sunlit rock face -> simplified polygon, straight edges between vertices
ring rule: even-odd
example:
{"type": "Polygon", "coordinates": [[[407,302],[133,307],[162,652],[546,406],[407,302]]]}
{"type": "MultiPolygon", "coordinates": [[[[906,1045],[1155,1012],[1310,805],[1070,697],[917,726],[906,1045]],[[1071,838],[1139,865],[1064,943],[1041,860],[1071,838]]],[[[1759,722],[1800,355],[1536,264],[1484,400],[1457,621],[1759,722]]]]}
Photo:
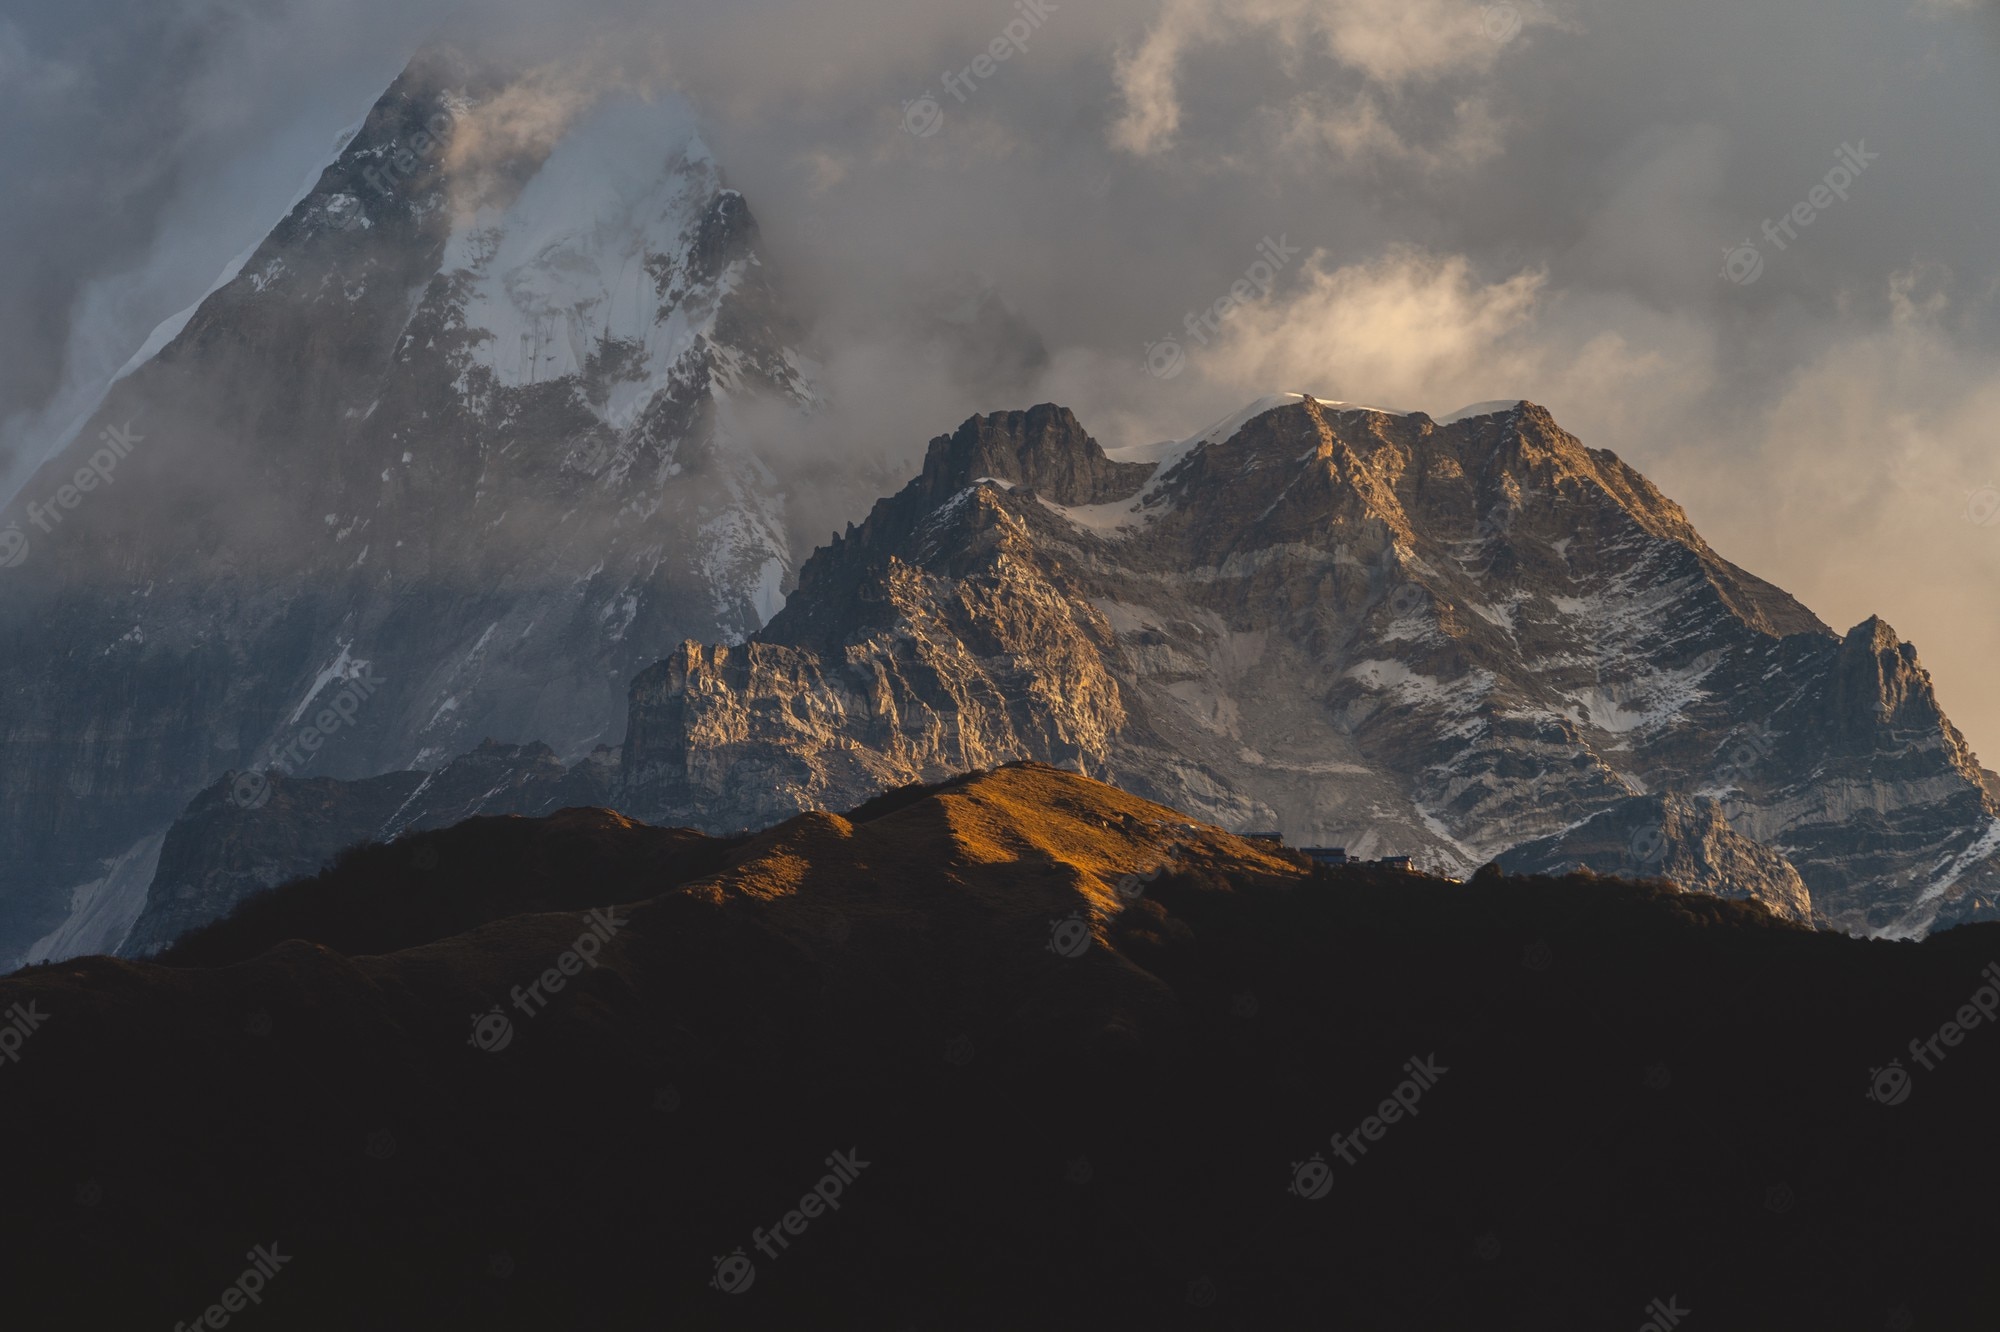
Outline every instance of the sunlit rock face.
{"type": "Polygon", "coordinates": [[[1842,639],[1791,597],[1716,555],[1673,502],[1606,450],[1585,448],[1532,403],[1494,404],[1442,420],[1282,395],[1187,441],[1106,454],[1068,411],[1053,406],[974,419],[932,444],[921,476],[806,563],[786,609],[746,645],[686,644],[634,683],[621,806],[641,816],[714,828],[752,827],[803,808],[849,806],[888,786],[1025,757],[1065,764],[1239,829],[1281,829],[1294,844],[1345,845],[1354,855],[1410,854],[1438,869],[1465,872],[1517,846],[1589,830],[1602,852],[1626,843],[1627,873],[1679,874],[1690,888],[1759,897],[1781,914],[1863,932],[1908,934],[1987,912],[2000,878],[1990,782],[1941,711],[1914,651],[1877,620],[1842,639]]]}

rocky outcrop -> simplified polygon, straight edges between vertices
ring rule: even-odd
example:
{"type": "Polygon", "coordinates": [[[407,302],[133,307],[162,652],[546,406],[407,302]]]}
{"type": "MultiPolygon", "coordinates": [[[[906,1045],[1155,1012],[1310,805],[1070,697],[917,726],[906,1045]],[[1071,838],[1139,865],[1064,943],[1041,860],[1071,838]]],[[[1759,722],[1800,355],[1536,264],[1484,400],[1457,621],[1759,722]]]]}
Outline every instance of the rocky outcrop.
{"type": "Polygon", "coordinates": [[[1807,926],[1815,923],[1812,898],[1798,871],[1783,856],[1735,831],[1724,816],[1723,807],[1711,799],[1670,794],[1629,798],[1599,812],[1564,832],[1515,847],[1497,861],[1509,873],[1557,876],[1583,869],[1604,876],[1633,879],[1656,878],[1670,881],[1683,889],[1729,899],[1761,901],[1776,916],[1807,926]]]}
{"type": "Polygon", "coordinates": [[[143,909],[119,950],[126,956],[146,956],[197,927],[227,916],[238,904],[272,887],[315,874],[352,846],[393,840],[405,833],[455,825],[476,815],[534,814],[604,803],[616,774],[608,751],[567,768],[546,745],[513,746],[489,742],[434,773],[407,770],[352,782],[249,772],[231,774],[196,798],[167,834],[143,909]]]}
{"type": "Polygon", "coordinates": [[[225,917],[240,901],[316,870],[386,826],[423,781],[424,773],[400,772],[348,783],[325,778],[272,778],[242,785],[234,774],[198,796],[169,831],[143,911],[121,945],[127,956],[144,956],[172,942],[191,929],[225,917]]]}
{"type": "Polygon", "coordinates": [[[1457,874],[1653,795],[1678,834],[1677,872],[1693,886],[1758,898],[1795,920],[1814,910],[1843,930],[1905,935],[1984,913],[2000,881],[1997,810],[1986,776],[1942,713],[1913,649],[1877,620],[1841,638],[1787,594],[1717,556],[1674,504],[1607,450],[1585,448],[1531,403],[1440,421],[1291,397],[1271,400],[1183,444],[1107,456],[1068,413],[1053,407],[976,419],[932,444],[921,476],[808,561],[786,609],[743,648],[684,647],[635,685],[620,799],[639,814],[722,829],[810,807],[846,807],[889,785],[1020,756],[1061,762],[1236,828],[1281,828],[1293,842],[1344,845],[1360,856],[1401,852],[1457,874]]]}
{"type": "Polygon", "coordinates": [[[1009,412],[968,419],[954,435],[931,441],[917,493],[931,505],[982,479],[991,478],[1026,487],[1057,504],[1094,505],[1130,498],[1150,478],[1153,468],[1145,463],[1119,463],[1107,458],[1068,409],[1046,403],[1024,412],[1009,412]]]}
{"type": "Polygon", "coordinates": [[[1914,648],[1878,617],[1856,627],[1842,641],[1818,641],[1797,695],[1773,709],[1771,753],[1738,795],[1737,827],[1782,851],[1805,874],[1824,918],[1845,930],[1901,934],[1993,915],[1992,899],[2000,889],[2000,811],[1974,755],[1943,712],[1914,648]]]}
{"type": "Polygon", "coordinates": [[[1057,570],[1045,567],[1034,531],[1000,495],[1030,504],[1043,487],[1076,503],[1135,493],[1153,468],[1113,463],[1066,410],[1044,407],[969,421],[955,436],[933,440],[920,477],[806,562],[795,594],[767,631],[740,648],[689,643],[636,680],[623,766],[624,806],[641,817],[696,825],[762,826],[805,808],[848,807],[887,787],[1033,758],[1092,774],[1106,771],[1114,738],[1128,726],[1121,691],[1109,668],[1116,637],[1105,617],[1072,595],[1057,570]]]}

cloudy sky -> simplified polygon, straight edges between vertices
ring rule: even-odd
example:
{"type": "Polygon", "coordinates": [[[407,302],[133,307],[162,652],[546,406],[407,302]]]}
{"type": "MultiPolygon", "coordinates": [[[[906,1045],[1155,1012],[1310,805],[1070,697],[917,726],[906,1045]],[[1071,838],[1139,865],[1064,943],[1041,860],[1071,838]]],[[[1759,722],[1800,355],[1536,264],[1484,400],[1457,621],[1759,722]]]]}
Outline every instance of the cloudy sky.
{"type": "Polygon", "coordinates": [[[1092,0],[653,0],[294,0],[13,0],[0,30],[0,493],[11,489],[161,321],[200,297],[228,261],[261,238],[421,42],[438,31],[601,78],[679,90],[699,105],[724,168],[748,195],[799,303],[816,317],[840,414],[825,448],[869,440],[906,454],[968,413],[1052,398],[1073,406],[1107,445],[1186,435],[1260,394],[1281,389],[1440,413],[1477,400],[1528,397],[1654,477],[1725,555],[1795,592],[1839,630],[1879,612],[1915,643],[1987,764],[2000,760],[2000,490],[2000,267],[1991,235],[2000,199],[2000,16],[1985,0],[1092,0]],[[1021,351],[985,375],[912,354],[912,313],[987,288],[1018,316],[1021,351]],[[1259,265],[1266,238],[1286,246],[1272,286],[1197,338],[1186,326],[1259,265]],[[997,38],[1009,58],[973,66],[997,38]]]}

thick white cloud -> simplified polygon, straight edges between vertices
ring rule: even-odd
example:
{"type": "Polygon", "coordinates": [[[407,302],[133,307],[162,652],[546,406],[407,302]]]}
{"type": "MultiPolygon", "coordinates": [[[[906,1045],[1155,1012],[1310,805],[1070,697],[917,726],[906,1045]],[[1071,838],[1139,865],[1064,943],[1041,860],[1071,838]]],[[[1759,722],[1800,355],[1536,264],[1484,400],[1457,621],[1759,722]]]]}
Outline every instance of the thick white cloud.
{"type": "MultiPolygon", "coordinates": [[[[1114,72],[1123,108],[1110,133],[1114,144],[1139,156],[1170,151],[1181,126],[1184,65],[1197,49],[1263,34],[1274,36],[1285,50],[1272,82],[1296,92],[1276,102],[1300,122],[1294,132],[1312,129],[1349,157],[1374,149],[1402,157],[1421,150],[1391,125],[1390,107],[1406,85],[1473,79],[1490,71],[1507,47],[1529,27],[1554,21],[1544,5],[1452,0],[1169,0],[1141,39],[1119,51],[1114,72]],[[1342,72],[1371,87],[1327,103],[1310,84],[1310,54],[1320,50],[1342,72]]],[[[1480,98],[1456,99],[1459,145],[1443,156],[1467,156],[1467,140],[1486,150],[1494,147],[1492,115],[1480,98]]]]}

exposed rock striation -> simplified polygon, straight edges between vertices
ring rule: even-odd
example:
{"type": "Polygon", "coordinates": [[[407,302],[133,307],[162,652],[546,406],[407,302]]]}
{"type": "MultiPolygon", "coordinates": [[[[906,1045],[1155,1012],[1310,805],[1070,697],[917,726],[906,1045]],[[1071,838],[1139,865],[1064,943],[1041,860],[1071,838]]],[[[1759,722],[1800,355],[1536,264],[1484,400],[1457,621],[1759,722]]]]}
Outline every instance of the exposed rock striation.
{"type": "Polygon", "coordinates": [[[1516,846],[1564,834],[1586,819],[1608,847],[1664,826],[1666,862],[1693,887],[1758,896],[1784,914],[1862,932],[1909,934],[1983,913],[2000,883],[2000,807],[1911,648],[1878,619],[1841,638],[1793,598],[1714,553],[1671,500],[1608,451],[1586,448],[1528,402],[1440,421],[1294,397],[1268,400],[1191,441],[1109,455],[1060,407],[980,417],[932,444],[921,476],[808,561],[786,609],[744,646],[685,645],[634,683],[622,805],[639,816],[716,828],[762,823],[797,808],[849,806],[886,786],[1026,757],[1071,766],[1236,828],[1281,828],[1294,843],[1343,844],[1357,854],[1405,853],[1460,874],[1516,846]]]}
{"type": "Polygon", "coordinates": [[[1781,855],[1736,831],[1724,815],[1723,807],[1709,798],[1668,794],[1634,797],[1611,806],[1564,832],[1517,847],[1499,857],[1500,866],[1511,873],[1558,875],[1578,870],[1627,879],[1662,878],[1684,889],[1727,899],[1759,901],[1781,918],[1807,925],[1816,923],[1810,894],[1797,869],[1781,855]]]}

